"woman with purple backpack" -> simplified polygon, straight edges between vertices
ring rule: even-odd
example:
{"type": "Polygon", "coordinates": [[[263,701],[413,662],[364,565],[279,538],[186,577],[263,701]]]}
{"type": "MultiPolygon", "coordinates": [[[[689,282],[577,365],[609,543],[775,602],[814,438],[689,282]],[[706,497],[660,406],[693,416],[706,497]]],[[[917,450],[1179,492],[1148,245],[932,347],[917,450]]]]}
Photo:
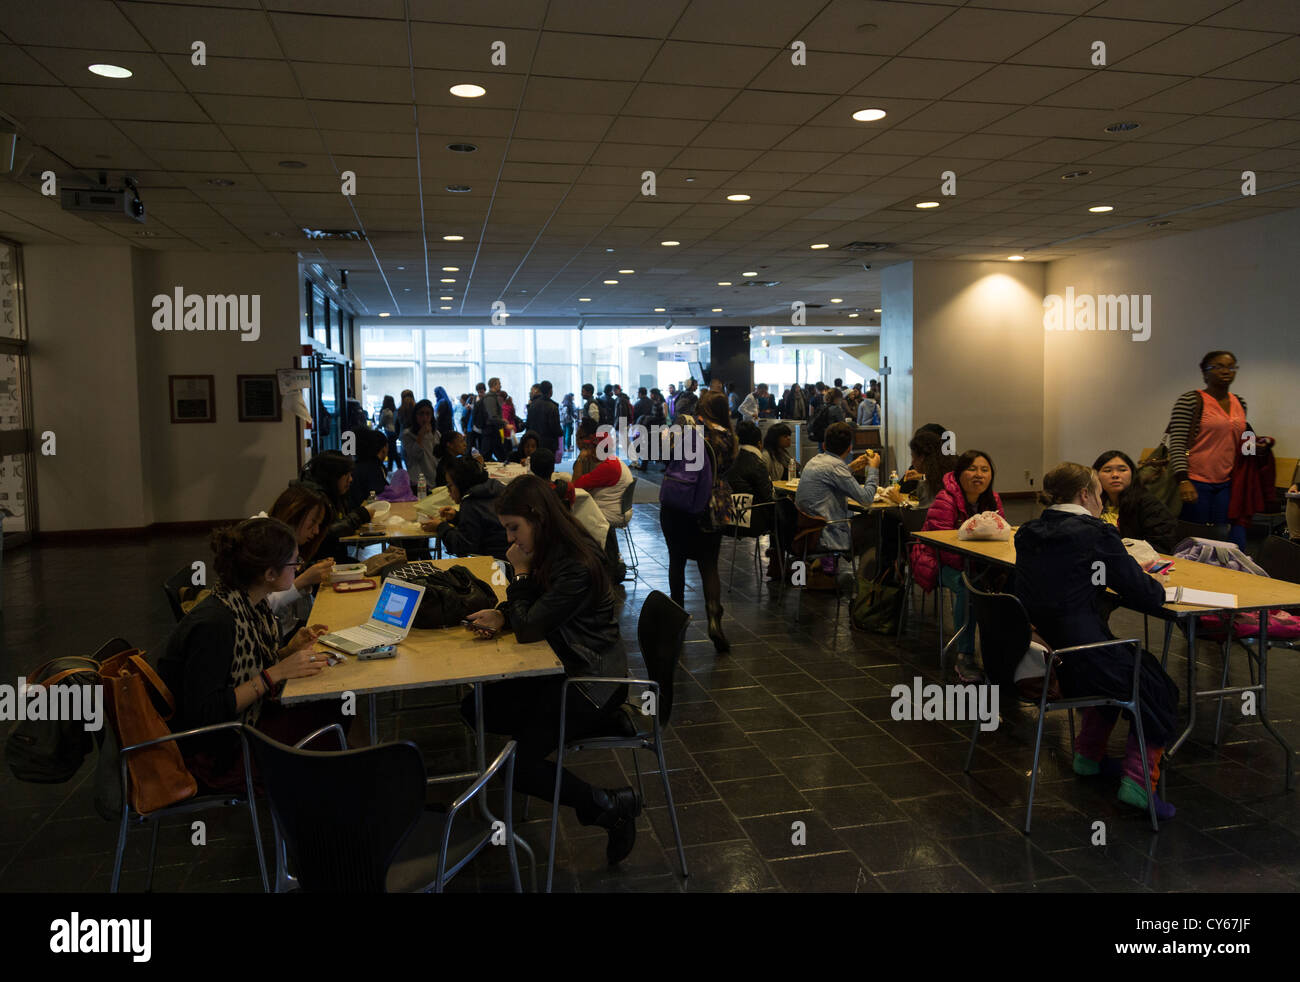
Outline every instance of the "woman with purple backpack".
{"type": "Polygon", "coordinates": [[[707,393],[699,399],[695,417],[683,418],[683,438],[675,445],[661,485],[660,518],[669,552],[669,579],[671,600],[684,607],[686,561],[694,560],[699,568],[708,618],[708,634],[719,654],[730,649],[722,630],[721,588],[718,566],[723,527],[734,519],[730,488],[721,476],[737,458],[737,438],[732,428],[726,396],[721,393],[707,393]]]}

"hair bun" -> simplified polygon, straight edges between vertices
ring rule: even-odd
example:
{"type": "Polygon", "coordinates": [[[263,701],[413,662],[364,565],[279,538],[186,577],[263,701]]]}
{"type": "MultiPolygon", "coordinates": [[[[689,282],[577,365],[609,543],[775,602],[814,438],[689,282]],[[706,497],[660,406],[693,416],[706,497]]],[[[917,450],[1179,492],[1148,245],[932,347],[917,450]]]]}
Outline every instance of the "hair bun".
{"type": "Polygon", "coordinates": [[[1045,491],[1040,491],[1037,496],[1038,503],[1046,507],[1050,507],[1057,503],[1052,495],[1045,491]]]}

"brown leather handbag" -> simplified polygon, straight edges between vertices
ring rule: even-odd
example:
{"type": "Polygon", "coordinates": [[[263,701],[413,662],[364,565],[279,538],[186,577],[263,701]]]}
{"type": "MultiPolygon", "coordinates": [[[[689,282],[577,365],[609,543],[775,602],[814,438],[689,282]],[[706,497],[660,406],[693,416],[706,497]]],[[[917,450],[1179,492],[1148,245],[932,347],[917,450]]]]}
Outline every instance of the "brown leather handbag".
{"type": "MultiPolygon", "coordinates": [[[[100,665],[100,678],[105,688],[105,700],[108,714],[121,748],[169,735],[170,731],[165,722],[175,711],[175,700],[166,685],[137,649],[130,649],[111,656],[100,665]]],[[[128,787],[131,805],[140,814],[147,814],[193,796],[197,793],[197,782],[186,767],[179,746],[173,741],[134,751],[127,758],[129,780],[128,787]]]]}

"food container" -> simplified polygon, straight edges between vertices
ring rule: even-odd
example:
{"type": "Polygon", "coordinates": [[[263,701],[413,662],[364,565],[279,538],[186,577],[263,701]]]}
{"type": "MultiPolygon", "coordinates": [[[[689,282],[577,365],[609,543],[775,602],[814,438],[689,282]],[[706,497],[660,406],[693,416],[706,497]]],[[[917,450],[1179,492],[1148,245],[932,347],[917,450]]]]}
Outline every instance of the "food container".
{"type": "Polygon", "coordinates": [[[330,583],[338,583],[361,579],[365,573],[365,563],[356,564],[345,564],[335,565],[331,571],[330,578],[330,583]]]}

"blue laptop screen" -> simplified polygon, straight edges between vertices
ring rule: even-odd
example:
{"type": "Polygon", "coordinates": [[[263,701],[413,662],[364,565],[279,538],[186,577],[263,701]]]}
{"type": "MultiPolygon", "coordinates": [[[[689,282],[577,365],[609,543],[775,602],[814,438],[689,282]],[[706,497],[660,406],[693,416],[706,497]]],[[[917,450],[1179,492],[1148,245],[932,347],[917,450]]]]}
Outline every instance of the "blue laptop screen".
{"type": "Polygon", "coordinates": [[[409,626],[417,607],[418,590],[397,584],[390,580],[385,582],[372,615],[373,619],[400,629],[405,629],[409,626]]]}

